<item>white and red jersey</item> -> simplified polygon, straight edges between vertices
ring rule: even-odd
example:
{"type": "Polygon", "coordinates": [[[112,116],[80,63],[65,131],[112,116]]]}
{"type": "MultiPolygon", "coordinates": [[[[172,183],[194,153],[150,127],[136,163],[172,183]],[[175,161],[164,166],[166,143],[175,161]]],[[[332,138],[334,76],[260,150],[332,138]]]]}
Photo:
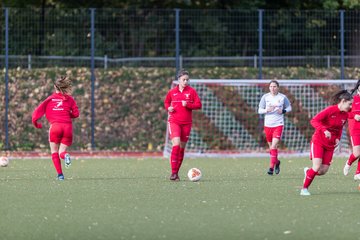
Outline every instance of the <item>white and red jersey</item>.
{"type": "Polygon", "coordinates": [[[336,146],[336,140],[340,140],[343,128],[348,118],[348,112],[344,112],[339,109],[338,105],[333,105],[326,108],[313,117],[311,121],[310,120],[311,125],[315,128],[315,132],[312,137],[312,142],[320,145],[328,149],[334,149],[336,146]],[[331,134],[331,139],[326,138],[324,133],[327,129],[331,134]]]}
{"type": "Polygon", "coordinates": [[[355,120],[354,117],[356,115],[360,115],[360,95],[358,94],[353,97],[353,100],[351,112],[349,112],[349,117],[348,121],[349,131],[351,136],[359,136],[360,134],[360,122],[355,120]]]}
{"type": "Polygon", "coordinates": [[[34,111],[32,115],[32,123],[37,127],[37,122],[45,113],[47,120],[51,123],[72,123],[72,118],[76,118],[79,116],[79,112],[78,107],[75,101],[72,97],[68,95],[64,95],[60,93],[53,93],[38,106],[34,111]]]}
{"type": "Polygon", "coordinates": [[[289,113],[292,109],[290,102],[286,96],[284,94],[278,93],[275,95],[270,94],[272,93],[268,93],[263,95],[259,103],[258,113],[261,114],[265,114],[264,125],[266,127],[272,127],[283,126],[284,124],[284,115],[282,112],[284,110],[289,113]],[[272,107],[274,108],[272,112],[267,112],[268,107],[272,107]],[[281,110],[281,114],[277,111],[281,110]]]}
{"type": "Polygon", "coordinates": [[[189,86],[185,87],[182,92],[179,90],[179,86],[176,86],[168,92],[164,101],[164,106],[167,111],[170,106],[174,107],[174,112],[169,112],[168,121],[173,122],[179,124],[187,124],[192,123],[192,110],[201,109],[202,106],[201,101],[197,93],[194,89],[189,86]],[[182,107],[182,101],[186,101],[187,105],[182,107]]]}

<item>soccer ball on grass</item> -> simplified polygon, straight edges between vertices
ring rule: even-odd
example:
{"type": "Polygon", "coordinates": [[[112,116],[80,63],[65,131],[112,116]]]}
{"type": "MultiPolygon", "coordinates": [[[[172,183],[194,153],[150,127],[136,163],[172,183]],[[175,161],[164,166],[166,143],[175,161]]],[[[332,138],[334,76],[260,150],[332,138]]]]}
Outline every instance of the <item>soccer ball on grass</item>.
{"type": "Polygon", "coordinates": [[[9,162],[9,159],[7,157],[3,156],[1,157],[0,158],[0,165],[1,167],[5,167],[8,166],[9,162]]]}
{"type": "Polygon", "coordinates": [[[190,181],[195,182],[199,181],[201,179],[202,175],[201,171],[197,168],[191,168],[188,172],[188,174],[187,174],[190,181]]]}

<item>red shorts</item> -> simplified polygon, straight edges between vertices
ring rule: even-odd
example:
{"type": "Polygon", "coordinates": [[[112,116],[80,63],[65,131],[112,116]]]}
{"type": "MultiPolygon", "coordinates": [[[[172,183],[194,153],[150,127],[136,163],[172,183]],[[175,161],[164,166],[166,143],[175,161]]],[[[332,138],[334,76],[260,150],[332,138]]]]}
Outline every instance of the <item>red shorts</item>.
{"type": "Polygon", "coordinates": [[[264,130],[266,137],[267,142],[272,142],[272,139],[275,138],[281,139],[282,134],[283,130],[283,126],[271,127],[266,127],[265,125],[264,130]]]}
{"type": "Polygon", "coordinates": [[[360,135],[353,135],[355,136],[351,136],[351,141],[353,148],[355,146],[359,146],[360,144],[360,135]]]}
{"type": "Polygon", "coordinates": [[[190,136],[190,135],[192,124],[177,124],[172,122],[168,122],[168,129],[171,140],[172,139],[176,137],[180,137],[180,141],[183,142],[187,142],[190,136]]]}
{"type": "Polygon", "coordinates": [[[330,150],[325,148],[318,144],[311,142],[310,154],[310,158],[311,160],[314,158],[318,158],[322,159],[322,164],[327,165],[331,165],[332,161],[333,153],[334,153],[334,149],[332,149],[330,150]]]}
{"type": "Polygon", "coordinates": [[[72,124],[70,123],[54,123],[50,125],[49,134],[49,142],[53,142],[58,144],[60,143],[64,144],[68,146],[71,146],[72,142],[72,124]]]}

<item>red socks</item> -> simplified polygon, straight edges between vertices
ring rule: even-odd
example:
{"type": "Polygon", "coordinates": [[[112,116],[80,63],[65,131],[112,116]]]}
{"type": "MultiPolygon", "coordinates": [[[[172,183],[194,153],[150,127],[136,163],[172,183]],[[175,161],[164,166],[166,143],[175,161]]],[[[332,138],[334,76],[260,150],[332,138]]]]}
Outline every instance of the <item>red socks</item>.
{"type": "Polygon", "coordinates": [[[360,172],[360,161],[358,161],[357,170],[356,168],[356,173],[354,174],[359,174],[360,172]]]}
{"type": "Polygon", "coordinates": [[[174,146],[172,148],[170,160],[170,163],[172,171],[173,174],[178,172],[178,168],[180,157],[180,146],[178,145],[174,146]]]}
{"type": "Polygon", "coordinates": [[[61,163],[59,156],[59,154],[57,153],[53,153],[51,154],[53,163],[56,170],[58,174],[62,174],[62,170],[61,163]]]}
{"type": "Polygon", "coordinates": [[[317,172],[316,172],[311,168],[306,172],[306,176],[304,180],[303,188],[308,188],[311,184],[313,180],[317,174],[317,172]]]}
{"type": "Polygon", "coordinates": [[[270,149],[270,168],[274,168],[275,164],[279,163],[278,162],[278,149],[270,149]]]}
{"type": "Polygon", "coordinates": [[[60,158],[63,159],[65,158],[65,154],[68,152],[65,151],[60,153],[60,158]]]}
{"type": "Polygon", "coordinates": [[[178,173],[183,161],[184,157],[185,148],[180,148],[179,152],[179,156],[177,168],[177,173],[178,173]]]}
{"type": "Polygon", "coordinates": [[[352,153],[349,157],[348,162],[347,160],[347,164],[351,166],[353,162],[357,159],[352,153]]]}
{"type": "Polygon", "coordinates": [[[177,146],[173,146],[172,148],[170,162],[171,167],[172,171],[172,173],[178,173],[183,161],[184,156],[185,148],[180,148],[180,147],[178,144],[177,146]]]}

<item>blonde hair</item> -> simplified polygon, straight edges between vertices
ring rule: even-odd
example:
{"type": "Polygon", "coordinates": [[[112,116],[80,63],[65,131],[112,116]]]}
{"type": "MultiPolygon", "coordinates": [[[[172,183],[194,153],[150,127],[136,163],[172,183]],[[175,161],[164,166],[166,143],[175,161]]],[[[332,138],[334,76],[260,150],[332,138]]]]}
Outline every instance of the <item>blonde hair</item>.
{"type": "Polygon", "coordinates": [[[63,94],[71,94],[72,90],[72,81],[69,77],[65,76],[62,76],[56,80],[54,84],[57,90],[61,92],[63,94]]]}

